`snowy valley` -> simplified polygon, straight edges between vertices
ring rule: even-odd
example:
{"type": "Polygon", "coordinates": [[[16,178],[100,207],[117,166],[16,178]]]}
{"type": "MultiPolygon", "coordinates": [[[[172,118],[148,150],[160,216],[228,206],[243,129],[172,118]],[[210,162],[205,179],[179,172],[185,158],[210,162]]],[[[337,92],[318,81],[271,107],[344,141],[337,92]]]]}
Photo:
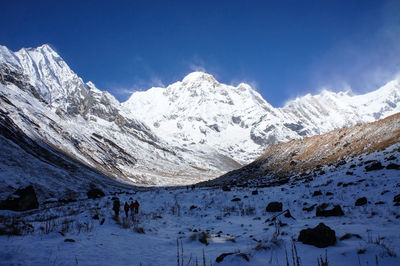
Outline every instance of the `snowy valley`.
{"type": "Polygon", "coordinates": [[[317,95],[307,95],[288,102],[284,107],[274,107],[249,85],[242,83],[236,86],[219,83],[210,73],[194,72],[165,88],[153,88],[133,93],[126,102],[119,102],[113,95],[96,87],[93,82],[84,82],[48,44],[35,48],[24,48],[16,52],[0,45],[0,244],[0,264],[13,265],[307,265],[343,265],[400,265],[400,245],[400,79],[395,79],[375,91],[362,95],[324,91],[317,95]],[[334,233],[321,225],[326,237],[305,237],[302,230],[315,227],[321,223],[332,229],[334,233]],[[141,204],[138,213],[125,215],[123,203],[136,201],[141,204]]]}

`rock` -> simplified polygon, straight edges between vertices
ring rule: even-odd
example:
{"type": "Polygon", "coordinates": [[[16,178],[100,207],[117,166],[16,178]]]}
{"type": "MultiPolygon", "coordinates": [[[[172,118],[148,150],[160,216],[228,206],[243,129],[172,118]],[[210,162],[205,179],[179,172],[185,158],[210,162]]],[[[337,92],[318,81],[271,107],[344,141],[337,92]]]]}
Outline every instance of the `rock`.
{"type": "Polygon", "coordinates": [[[196,209],[198,207],[195,205],[191,205],[190,208],[190,210],[196,209]]]}
{"type": "Polygon", "coordinates": [[[304,244],[312,245],[317,247],[320,248],[324,248],[329,246],[333,246],[336,242],[336,238],[335,231],[330,228],[321,222],[319,225],[312,229],[309,229],[311,228],[301,230],[299,235],[298,240],[304,244]]]}
{"type": "Polygon", "coordinates": [[[68,238],[63,241],[65,242],[77,242],[73,239],[68,238]]]}
{"type": "Polygon", "coordinates": [[[291,218],[295,220],[295,219],[291,214],[288,208],[286,212],[284,215],[284,217],[289,218],[291,218]]]}
{"type": "Polygon", "coordinates": [[[366,197],[362,197],[358,199],[357,199],[355,203],[355,206],[361,206],[367,204],[367,199],[366,197]]]}
{"type": "Polygon", "coordinates": [[[231,252],[229,253],[223,253],[216,258],[216,262],[219,263],[223,261],[225,257],[233,255],[237,255],[235,256],[240,257],[242,258],[248,262],[249,262],[250,258],[249,258],[248,254],[244,253],[231,252]]]}
{"type": "Polygon", "coordinates": [[[399,194],[395,196],[394,197],[393,202],[400,202],[400,194],[399,194]]]}
{"type": "Polygon", "coordinates": [[[314,205],[313,205],[309,207],[303,207],[303,209],[301,210],[309,212],[313,210],[314,210],[314,209],[316,205],[315,203],[314,205]]]}
{"type": "Polygon", "coordinates": [[[102,190],[95,188],[88,190],[87,195],[89,199],[94,199],[101,198],[105,196],[105,194],[102,190]]]}
{"type": "Polygon", "coordinates": [[[222,190],[225,191],[231,191],[231,188],[227,186],[222,186],[222,190]]]}
{"type": "Polygon", "coordinates": [[[387,160],[385,161],[396,160],[396,156],[392,155],[389,157],[384,159],[387,160]]]}
{"type": "Polygon", "coordinates": [[[354,237],[360,239],[361,239],[361,236],[357,234],[346,233],[346,234],[341,237],[340,238],[341,241],[349,239],[354,237]]]}
{"type": "Polygon", "coordinates": [[[0,209],[18,211],[24,211],[39,208],[39,204],[37,199],[36,194],[32,185],[28,186],[28,187],[16,190],[16,191],[5,200],[0,203],[0,209]]]}
{"type": "Polygon", "coordinates": [[[317,207],[316,212],[316,216],[328,217],[333,216],[343,216],[344,214],[343,210],[341,209],[340,205],[336,205],[330,210],[325,210],[325,206],[320,205],[320,206],[317,207]]]}
{"type": "Polygon", "coordinates": [[[318,191],[314,191],[314,192],[312,196],[313,197],[322,195],[322,193],[319,189],[318,191]]]}
{"type": "Polygon", "coordinates": [[[200,232],[198,236],[199,243],[200,241],[201,243],[206,245],[207,246],[209,244],[210,236],[207,232],[200,232]]]}
{"type": "Polygon", "coordinates": [[[389,169],[400,170],[400,165],[393,163],[391,163],[387,165],[386,168],[387,169],[389,169]]]}
{"type": "Polygon", "coordinates": [[[373,162],[373,163],[367,166],[365,166],[365,170],[368,172],[369,171],[380,170],[384,168],[380,162],[376,161],[373,162]]]}
{"type": "Polygon", "coordinates": [[[216,258],[216,262],[218,263],[222,262],[225,257],[231,255],[235,254],[232,252],[229,253],[223,253],[216,258]]]}
{"type": "Polygon", "coordinates": [[[278,212],[282,211],[283,204],[280,202],[270,202],[266,208],[266,211],[269,212],[278,212]]]}

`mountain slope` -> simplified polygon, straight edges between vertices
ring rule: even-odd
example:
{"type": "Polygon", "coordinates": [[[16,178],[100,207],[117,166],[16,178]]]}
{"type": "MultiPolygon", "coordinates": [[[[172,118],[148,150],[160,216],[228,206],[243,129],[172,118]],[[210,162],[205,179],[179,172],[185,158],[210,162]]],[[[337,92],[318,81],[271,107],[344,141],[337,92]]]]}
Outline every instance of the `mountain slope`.
{"type": "Polygon", "coordinates": [[[350,93],[336,93],[325,91],[318,95],[307,95],[290,102],[282,108],[274,108],[247,84],[240,84],[236,87],[220,83],[211,75],[200,72],[194,72],[185,77],[182,81],[177,82],[165,88],[152,88],[147,91],[133,93],[129,100],[121,104],[126,108],[128,113],[133,113],[143,121],[158,135],[165,137],[168,142],[178,146],[189,147],[193,150],[211,153],[222,154],[242,164],[249,163],[262,154],[267,147],[279,143],[327,132],[334,129],[377,120],[400,111],[400,80],[394,80],[376,91],[363,95],[350,95],[350,93]]]}
{"type": "Polygon", "coordinates": [[[376,120],[400,111],[400,83],[396,79],[374,92],[353,97],[348,93],[325,92],[315,96],[308,95],[288,103],[284,108],[274,108],[247,84],[242,83],[235,87],[220,83],[211,75],[200,72],[191,73],[182,80],[164,88],[152,88],[147,91],[134,93],[129,100],[121,104],[110,93],[100,90],[91,82],[86,83],[73,72],[59,55],[48,44],[35,48],[28,48],[13,52],[0,45],[0,107],[27,137],[41,142],[89,167],[96,168],[104,174],[117,179],[145,185],[178,185],[195,183],[213,178],[251,162],[263,153],[267,147],[278,143],[326,132],[338,128],[376,120]]]}
{"type": "Polygon", "coordinates": [[[233,184],[240,185],[256,184],[259,186],[278,184],[287,182],[291,179],[306,179],[323,173],[327,170],[336,168],[342,165],[351,163],[355,157],[383,150],[396,145],[398,147],[391,152],[398,157],[399,150],[398,146],[400,142],[400,112],[384,119],[366,124],[359,124],[355,126],[336,130],[323,134],[278,144],[267,149],[264,154],[252,163],[240,169],[228,173],[216,179],[205,183],[209,185],[233,184]]]}
{"type": "Polygon", "coordinates": [[[90,81],[86,84],[80,79],[50,47],[45,45],[36,49],[23,49],[15,53],[11,52],[6,47],[1,47],[0,60],[0,94],[1,98],[0,105],[1,111],[8,114],[10,118],[25,135],[34,140],[38,140],[61,152],[65,153],[84,164],[97,169],[106,175],[136,184],[149,185],[164,185],[193,183],[202,178],[208,178],[219,175],[222,171],[218,169],[218,160],[214,160],[217,167],[210,167],[211,171],[202,170],[201,165],[197,165],[191,152],[179,147],[171,147],[153,133],[144,123],[139,121],[132,114],[128,116],[120,106],[119,102],[110,94],[99,90],[90,81]]]}

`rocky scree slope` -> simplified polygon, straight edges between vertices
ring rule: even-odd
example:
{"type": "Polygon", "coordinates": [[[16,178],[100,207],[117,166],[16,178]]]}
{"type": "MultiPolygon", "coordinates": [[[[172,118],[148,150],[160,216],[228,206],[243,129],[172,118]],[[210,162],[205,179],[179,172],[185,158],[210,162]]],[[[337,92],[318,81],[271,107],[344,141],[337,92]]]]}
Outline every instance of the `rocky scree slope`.
{"type": "MultiPolygon", "coordinates": [[[[400,143],[400,112],[384,119],[366,124],[358,124],[355,126],[331,131],[322,135],[318,135],[275,145],[268,148],[265,153],[252,163],[244,167],[226,174],[214,180],[202,184],[209,185],[225,185],[229,184],[243,186],[269,186],[287,183],[291,179],[307,180],[324,173],[326,169],[335,168],[349,163],[356,157],[362,155],[381,151],[387,148],[400,143]]],[[[393,151],[395,158],[399,153],[398,148],[393,151]]]]}

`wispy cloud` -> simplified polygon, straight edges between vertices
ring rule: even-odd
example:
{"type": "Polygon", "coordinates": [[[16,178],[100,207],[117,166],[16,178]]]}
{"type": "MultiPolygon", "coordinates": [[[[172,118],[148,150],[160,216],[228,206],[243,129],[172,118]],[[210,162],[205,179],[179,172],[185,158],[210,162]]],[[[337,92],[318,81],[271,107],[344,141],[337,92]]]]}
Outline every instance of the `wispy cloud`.
{"type": "Polygon", "coordinates": [[[331,90],[340,91],[351,89],[356,93],[364,93],[378,88],[391,80],[396,78],[400,71],[400,1],[388,1],[382,8],[380,14],[376,19],[376,24],[380,25],[377,30],[363,33],[356,37],[357,42],[351,41],[345,41],[337,45],[320,58],[317,59],[315,63],[310,69],[311,83],[314,88],[319,88],[314,92],[318,92],[322,88],[327,88],[331,90]]]}

